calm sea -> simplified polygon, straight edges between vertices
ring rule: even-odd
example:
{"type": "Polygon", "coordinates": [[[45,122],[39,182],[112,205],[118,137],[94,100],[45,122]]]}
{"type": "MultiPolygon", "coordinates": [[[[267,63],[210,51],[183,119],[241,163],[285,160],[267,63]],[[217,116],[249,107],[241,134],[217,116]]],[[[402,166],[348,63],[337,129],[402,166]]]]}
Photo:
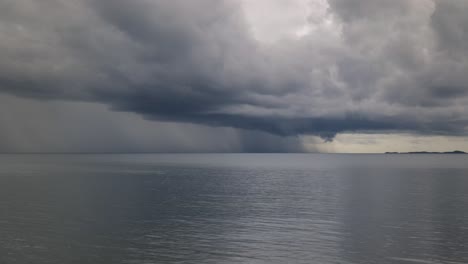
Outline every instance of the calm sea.
{"type": "Polygon", "coordinates": [[[295,154],[140,154],[134,155],[0,155],[0,263],[103,264],[134,263],[307,263],[332,264],[403,263],[468,263],[468,155],[347,155],[295,154]]]}

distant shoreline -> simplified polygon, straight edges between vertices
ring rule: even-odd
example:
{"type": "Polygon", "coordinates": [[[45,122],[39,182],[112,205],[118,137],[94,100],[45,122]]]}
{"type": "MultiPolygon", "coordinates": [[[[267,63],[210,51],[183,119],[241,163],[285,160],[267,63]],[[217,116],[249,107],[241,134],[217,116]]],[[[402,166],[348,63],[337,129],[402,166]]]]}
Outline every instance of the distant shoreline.
{"type": "Polygon", "coordinates": [[[385,152],[385,154],[468,154],[468,153],[467,153],[463,151],[455,150],[457,151],[445,152],[429,152],[425,151],[415,152],[385,152]]]}

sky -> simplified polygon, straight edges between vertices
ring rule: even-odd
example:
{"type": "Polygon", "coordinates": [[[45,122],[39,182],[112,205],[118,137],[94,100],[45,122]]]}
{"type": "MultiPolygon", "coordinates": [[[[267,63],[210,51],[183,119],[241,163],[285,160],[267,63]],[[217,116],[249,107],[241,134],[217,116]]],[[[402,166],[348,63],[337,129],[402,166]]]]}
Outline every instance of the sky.
{"type": "Polygon", "coordinates": [[[376,153],[388,151],[433,151],[468,150],[468,1],[462,0],[135,0],[0,0],[0,152],[317,152],[376,153]]]}

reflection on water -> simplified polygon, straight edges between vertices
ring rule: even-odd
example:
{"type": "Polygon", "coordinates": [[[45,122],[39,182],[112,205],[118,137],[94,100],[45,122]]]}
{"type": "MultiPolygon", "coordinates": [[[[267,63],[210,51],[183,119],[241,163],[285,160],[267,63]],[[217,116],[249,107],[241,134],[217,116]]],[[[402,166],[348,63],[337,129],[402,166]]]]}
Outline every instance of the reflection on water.
{"type": "Polygon", "coordinates": [[[468,263],[468,158],[464,156],[438,155],[261,155],[240,154],[230,155],[0,155],[0,263],[271,263],[468,263]]]}

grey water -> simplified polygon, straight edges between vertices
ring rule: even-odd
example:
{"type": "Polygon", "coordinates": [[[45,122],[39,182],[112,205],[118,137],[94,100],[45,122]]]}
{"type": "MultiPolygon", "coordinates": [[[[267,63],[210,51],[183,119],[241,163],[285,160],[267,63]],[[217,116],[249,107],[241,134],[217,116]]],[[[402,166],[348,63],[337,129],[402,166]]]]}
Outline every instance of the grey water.
{"type": "Polygon", "coordinates": [[[318,154],[129,154],[125,155],[0,155],[0,263],[11,264],[22,263],[81,263],[105,264],[128,263],[344,263],[356,264],[379,263],[468,263],[468,155],[352,155],[318,154]]]}

